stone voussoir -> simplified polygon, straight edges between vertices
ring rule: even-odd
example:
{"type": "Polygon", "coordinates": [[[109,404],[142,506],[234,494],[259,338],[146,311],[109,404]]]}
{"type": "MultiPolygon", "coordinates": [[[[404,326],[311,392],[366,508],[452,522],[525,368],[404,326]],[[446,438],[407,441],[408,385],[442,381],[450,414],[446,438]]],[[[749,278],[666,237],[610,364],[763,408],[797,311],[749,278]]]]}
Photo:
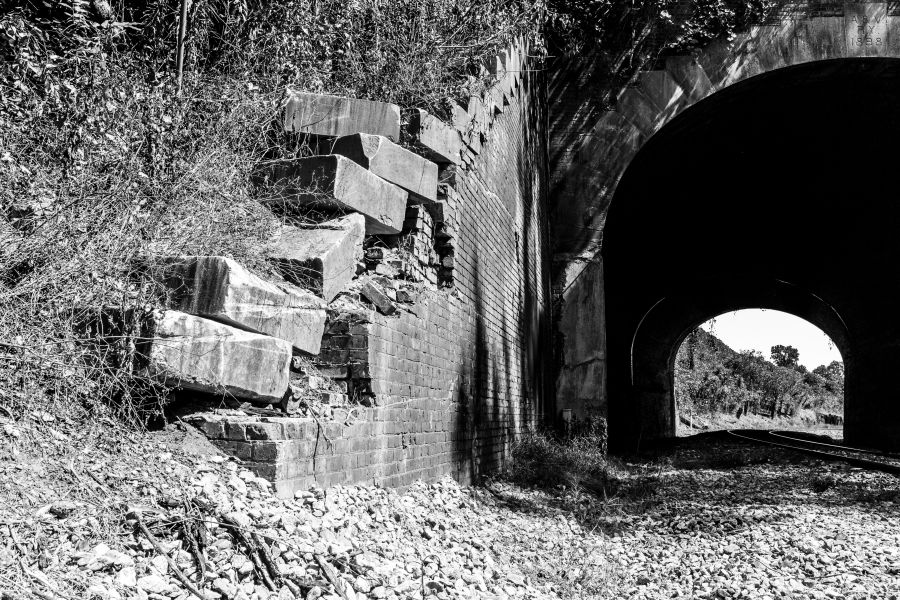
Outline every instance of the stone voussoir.
{"type": "Polygon", "coordinates": [[[279,402],[289,387],[289,366],[292,350],[290,342],[276,338],[246,331],[219,322],[173,310],[154,312],[152,326],[153,334],[145,353],[147,374],[164,384],[212,394],[228,394],[237,398],[266,403],[279,402]]]}
{"type": "Polygon", "coordinates": [[[410,109],[404,112],[408,132],[413,138],[415,144],[431,160],[437,163],[448,164],[460,164],[460,152],[462,148],[462,144],[459,133],[452,127],[429,113],[421,109],[410,109]]]}
{"type": "Polygon", "coordinates": [[[400,109],[397,105],[375,101],[301,92],[290,92],[286,103],[284,114],[284,129],[290,132],[335,137],[361,132],[388,137],[397,140],[400,134],[400,109]]]}
{"type": "Polygon", "coordinates": [[[272,174],[275,185],[281,187],[284,197],[277,200],[289,209],[292,204],[313,209],[353,211],[361,213],[366,218],[366,235],[400,234],[405,214],[408,192],[380,178],[345,156],[333,154],[311,157],[279,164],[273,168],[272,174]]]}
{"type": "Polygon", "coordinates": [[[299,350],[318,355],[326,318],[324,303],[311,292],[292,286],[268,282],[253,274],[232,259],[219,256],[192,256],[167,259],[166,264],[166,284],[172,292],[171,303],[172,308],[228,324],[236,327],[286,340],[299,350]]]}
{"type": "Polygon", "coordinates": [[[355,274],[357,265],[362,256],[366,225],[364,216],[356,213],[325,222],[315,228],[282,227],[280,237],[268,257],[288,281],[307,288],[322,296],[328,302],[345,289],[355,274]]]}
{"type": "Polygon", "coordinates": [[[379,177],[404,189],[413,196],[429,201],[436,201],[438,168],[435,163],[396,144],[384,137],[362,133],[339,137],[333,147],[333,153],[347,157],[379,177]]]}

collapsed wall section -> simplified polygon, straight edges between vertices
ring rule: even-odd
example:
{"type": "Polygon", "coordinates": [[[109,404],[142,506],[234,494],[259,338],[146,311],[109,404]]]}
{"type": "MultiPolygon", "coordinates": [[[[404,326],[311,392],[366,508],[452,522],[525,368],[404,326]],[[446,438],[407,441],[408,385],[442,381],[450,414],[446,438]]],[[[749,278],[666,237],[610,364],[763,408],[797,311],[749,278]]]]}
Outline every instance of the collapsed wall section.
{"type": "MultiPolygon", "coordinates": [[[[259,474],[273,480],[282,495],[314,485],[361,483],[396,486],[450,474],[465,483],[502,466],[517,435],[538,425],[548,406],[550,311],[544,84],[538,70],[528,69],[527,48],[522,43],[498,59],[496,84],[482,95],[471,97],[465,109],[457,105],[452,126],[439,131],[445,149],[448,129],[455,136],[458,154],[423,153],[440,162],[438,194],[432,199],[411,193],[403,233],[423,231],[434,246],[410,252],[422,283],[414,292],[406,283],[394,286],[377,270],[359,275],[357,289],[331,303],[319,354],[311,358],[355,404],[333,409],[331,418],[198,414],[197,423],[219,446],[245,460],[259,474]]],[[[381,250],[370,243],[382,234],[367,237],[366,261],[381,250]]],[[[411,278],[408,265],[398,265],[398,280],[411,278]]],[[[387,166],[383,177],[394,177],[387,166]]]]}

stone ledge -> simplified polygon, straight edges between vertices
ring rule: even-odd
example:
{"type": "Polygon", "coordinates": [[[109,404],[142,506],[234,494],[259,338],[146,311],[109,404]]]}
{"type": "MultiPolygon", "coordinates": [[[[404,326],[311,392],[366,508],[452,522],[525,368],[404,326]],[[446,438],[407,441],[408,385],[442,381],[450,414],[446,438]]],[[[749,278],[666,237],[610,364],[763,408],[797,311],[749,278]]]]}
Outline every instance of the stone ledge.
{"type": "Polygon", "coordinates": [[[284,109],[284,129],[291,132],[335,137],[362,132],[377,135],[382,135],[398,141],[400,134],[400,109],[397,105],[367,100],[301,92],[290,92],[284,109]]]}
{"type": "Polygon", "coordinates": [[[329,211],[357,211],[366,218],[366,235],[400,234],[405,214],[408,192],[380,178],[346,157],[338,155],[326,155],[301,159],[274,165],[269,174],[274,184],[283,194],[282,198],[267,200],[270,205],[281,205],[289,212],[293,207],[329,211]]]}
{"type": "Polygon", "coordinates": [[[214,321],[176,311],[163,311],[155,314],[153,320],[153,335],[145,355],[148,374],[166,384],[211,394],[225,394],[254,401],[267,403],[280,402],[288,388],[291,344],[287,341],[242,330],[214,321]]]}

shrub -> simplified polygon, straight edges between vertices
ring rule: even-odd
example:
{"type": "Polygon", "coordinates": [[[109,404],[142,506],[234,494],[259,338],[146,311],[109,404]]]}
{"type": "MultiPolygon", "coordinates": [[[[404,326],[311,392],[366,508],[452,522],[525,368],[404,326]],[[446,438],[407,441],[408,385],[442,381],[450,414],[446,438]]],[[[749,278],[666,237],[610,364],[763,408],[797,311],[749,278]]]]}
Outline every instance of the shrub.
{"type": "Polygon", "coordinates": [[[547,432],[535,432],[524,435],[513,447],[507,475],[515,482],[526,485],[578,487],[584,480],[605,481],[607,462],[605,448],[605,436],[587,434],[561,438],[547,432]]]}

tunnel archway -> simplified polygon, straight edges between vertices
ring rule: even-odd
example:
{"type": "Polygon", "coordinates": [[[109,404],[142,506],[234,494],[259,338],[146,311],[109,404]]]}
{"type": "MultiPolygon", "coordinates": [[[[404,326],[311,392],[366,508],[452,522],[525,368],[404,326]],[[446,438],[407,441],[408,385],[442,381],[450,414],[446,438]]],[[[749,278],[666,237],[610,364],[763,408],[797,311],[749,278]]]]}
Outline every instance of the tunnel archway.
{"type": "Polygon", "coordinates": [[[900,446],[900,385],[890,374],[900,362],[900,318],[895,314],[900,282],[894,273],[900,260],[900,202],[894,201],[893,175],[900,153],[900,65],[900,59],[858,58],[814,62],[769,72],[732,85],[685,110],[651,138],[630,163],[617,188],[607,218],[602,249],[606,299],[610,446],[628,450],[649,439],[674,436],[674,400],[670,361],[685,333],[716,314],[747,307],[772,308],[793,314],[814,323],[834,340],[846,360],[845,435],[849,441],[894,448],[900,446]]]}
{"type": "Polygon", "coordinates": [[[843,390],[844,358],[834,340],[818,327],[804,319],[783,311],[755,307],[728,311],[715,316],[687,333],[677,344],[669,366],[674,371],[675,436],[684,437],[703,432],[727,429],[798,429],[843,438],[843,390]],[[775,352],[777,346],[785,347],[785,352],[775,352]]]}
{"type": "Polygon", "coordinates": [[[834,308],[808,291],[783,281],[749,278],[738,281],[710,280],[704,284],[676,290],[655,304],[641,320],[632,338],[631,349],[630,384],[633,402],[629,407],[633,414],[612,416],[641,427],[630,434],[637,440],[674,437],[676,432],[676,402],[674,390],[674,359],[678,349],[690,331],[712,318],[726,312],[748,308],[763,308],[782,311],[802,318],[815,325],[833,340],[844,358],[845,372],[853,369],[849,332],[843,320],[834,308]]]}

